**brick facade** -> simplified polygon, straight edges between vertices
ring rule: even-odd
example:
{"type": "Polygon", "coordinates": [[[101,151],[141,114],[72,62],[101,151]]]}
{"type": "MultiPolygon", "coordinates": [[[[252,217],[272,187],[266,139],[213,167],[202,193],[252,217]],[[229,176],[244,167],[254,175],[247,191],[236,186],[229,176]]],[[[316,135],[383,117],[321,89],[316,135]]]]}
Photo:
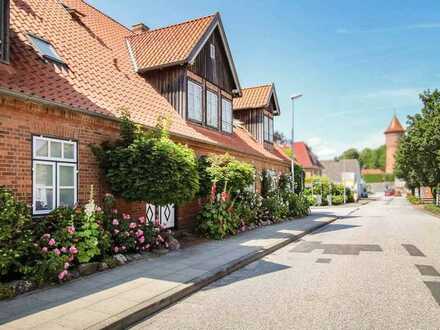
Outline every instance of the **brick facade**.
{"type": "MultiPolygon", "coordinates": [[[[104,193],[109,191],[100,172],[97,162],[89,146],[93,144],[99,144],[105,141],[119,138],[119,126],[116,121],[73,111],[64,108],[50,107],[32,102],[4,96],[0,98],[0,186],[5,186],[13,191],[19,200],[31,205],[32,201],[32,135],[40,135],[59,139],[74,140],[78,142],[78,202],[83,205],[89,199],[90,185],[94,185],[95,198],[98,202],[102,200],[104,193]]],[[[216,146],[179,138],[178,142],[184,143],[196,151],[197,155],[203,155],[228,152],[239,159],[253,164],[259,173],[265,168],[273,169],[279,172],[289,171],[289,164],[285,162],[270,160],[247,154],[239,153],[216,146]]],[[[202,204],[202,200],[196,200],[177,209],[177,217],[176,221],[178,228],[188,228],[192,227],[195,214],[199,211],[202,204]]],[[[122,211],[129,212],[135,216],[142,216],[145,211],[145,203],[130,203],[120,200],[117,205],[122,211]]]]}

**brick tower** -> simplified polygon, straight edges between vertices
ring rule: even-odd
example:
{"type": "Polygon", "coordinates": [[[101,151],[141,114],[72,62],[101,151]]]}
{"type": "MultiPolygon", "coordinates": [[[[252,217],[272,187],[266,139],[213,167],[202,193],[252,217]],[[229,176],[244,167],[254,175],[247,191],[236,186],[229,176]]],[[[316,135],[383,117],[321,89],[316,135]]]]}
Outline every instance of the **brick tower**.
{"type": "Polygon", "coordinates": [[[404,134],[405,130],[402,126],[396,115],[394,115],[390,124],[386,131],[384,132],[385,136],[386,152],[386,164],[385,169],[386,173],[393,173],[395,164],[395,153],[396,153],[400,138],[404,134]]]}

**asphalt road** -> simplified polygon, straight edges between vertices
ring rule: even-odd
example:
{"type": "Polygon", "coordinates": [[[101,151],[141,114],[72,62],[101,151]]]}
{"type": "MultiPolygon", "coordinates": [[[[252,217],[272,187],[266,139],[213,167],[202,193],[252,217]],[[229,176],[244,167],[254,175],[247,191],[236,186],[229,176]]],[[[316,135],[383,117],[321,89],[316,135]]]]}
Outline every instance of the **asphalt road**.
{"type": "Polygon", "coordinates": [[[440,220],[414,209],[402,197],[388,200],[380,200],[361,207],[358,211],[287,247],[228,276],[175,305],[138,324],[134,329],[440,329],[440,220]]]}

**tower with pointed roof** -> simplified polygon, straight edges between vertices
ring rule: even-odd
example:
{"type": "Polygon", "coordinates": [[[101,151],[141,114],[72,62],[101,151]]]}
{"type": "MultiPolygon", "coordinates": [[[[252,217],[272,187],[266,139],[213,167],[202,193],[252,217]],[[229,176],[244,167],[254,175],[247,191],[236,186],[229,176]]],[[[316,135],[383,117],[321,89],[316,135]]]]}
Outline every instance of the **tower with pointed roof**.
{"type": "Polygon", "coordinates": [[[385,173],[393,173],[395,164],[395,154],[397,150],[400,138],[404,134],[405,130],[401,124],[399,120],[396,115],[394,115],[391,122],[389,126],[384,133],[385,135],[386,152],[386,156],[385,173]]]}

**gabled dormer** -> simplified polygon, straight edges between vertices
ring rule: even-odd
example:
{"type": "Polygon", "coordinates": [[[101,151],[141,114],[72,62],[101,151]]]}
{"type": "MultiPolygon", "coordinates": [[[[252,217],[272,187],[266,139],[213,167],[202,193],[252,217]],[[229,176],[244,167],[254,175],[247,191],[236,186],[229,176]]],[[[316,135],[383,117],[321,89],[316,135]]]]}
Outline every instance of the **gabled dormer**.
{"type": "Polygon", "coordinates": [[[9,59],[9,19],[10,5],[9,0],[0,0],[0,62],[8,63],[9,59]]]}
{"type": "Polygon", "coordinates": [[[242,96],[234,98],[233,107],[234,118],[240,121],[259,143],[264,144],[266,148],[271,149],[273,148],[274,117],[280,115],[280,110],[274,84],[271,84],[247,88],[242,88],[242,96]]]}
{"type": "Polygon", "coordinates": [[[220,15],[217,14],[154,30],[150,30],[143,25],[143,29],[139,29],[139,23],[133,31],[133,35],[127,38],[127,45],[135,70],[153,85],[156,90],[168,100],[183,118],[196,124],[227,133],[232,133],[233,127],[232,97],[241,95],[241,90],[235,67],[221,20],[220,15]]]}

